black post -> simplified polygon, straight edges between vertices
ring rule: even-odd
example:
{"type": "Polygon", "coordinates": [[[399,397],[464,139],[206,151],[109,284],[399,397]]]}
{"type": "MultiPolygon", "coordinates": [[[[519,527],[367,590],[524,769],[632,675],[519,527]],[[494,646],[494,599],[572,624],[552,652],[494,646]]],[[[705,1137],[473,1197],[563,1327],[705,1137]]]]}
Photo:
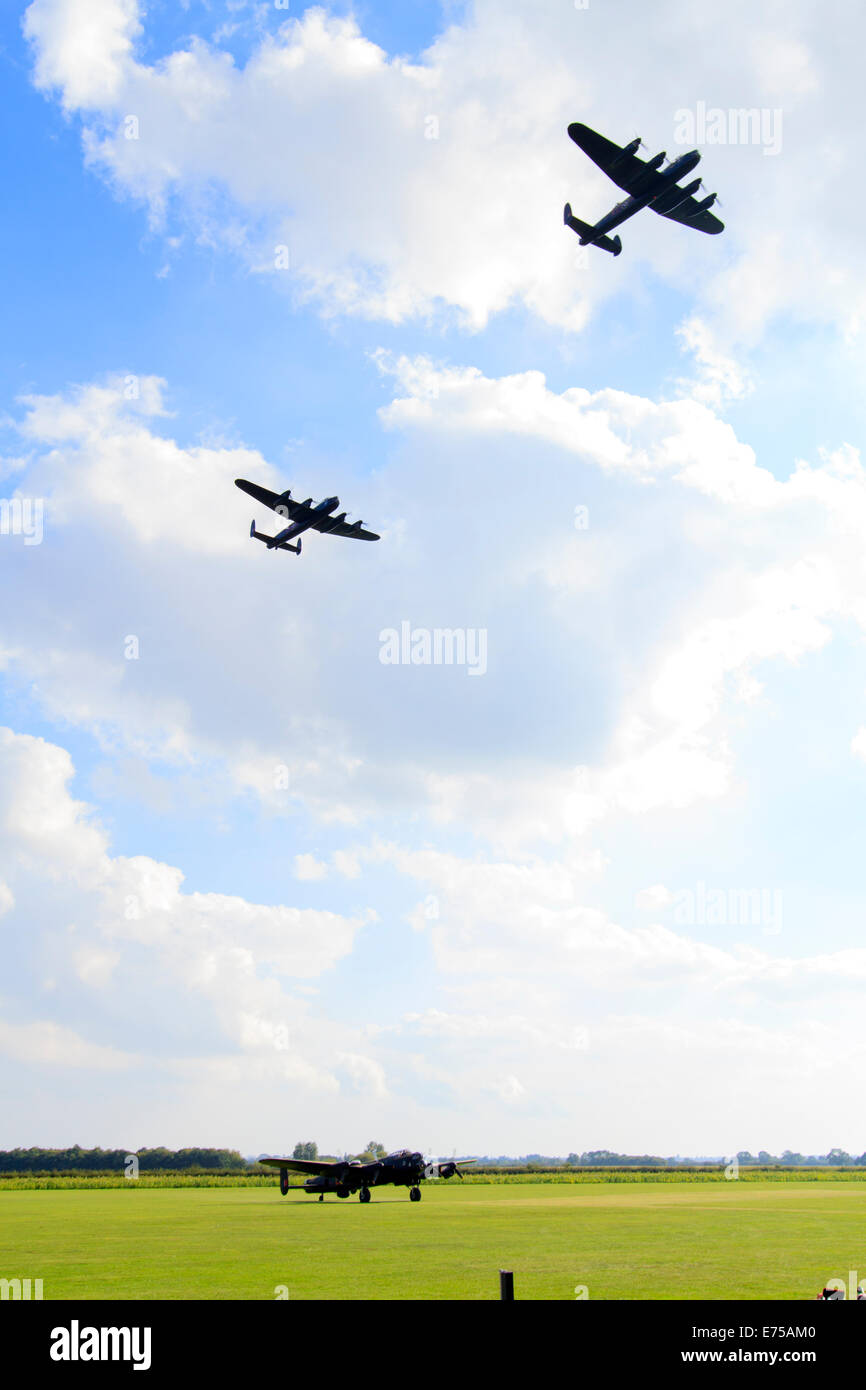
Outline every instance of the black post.
{"type": "Polygon", "coordinates": [[[514,1285],[513,1272],[510,1271],[500,1270],[500,1301],[514,1301],[514,1285]]]}

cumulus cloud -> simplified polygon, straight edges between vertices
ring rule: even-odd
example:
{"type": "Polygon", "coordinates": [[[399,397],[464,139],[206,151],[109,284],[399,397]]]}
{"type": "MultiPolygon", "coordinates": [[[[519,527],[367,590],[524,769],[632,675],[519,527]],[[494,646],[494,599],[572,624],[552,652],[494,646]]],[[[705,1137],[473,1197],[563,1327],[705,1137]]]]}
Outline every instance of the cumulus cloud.
{"type": "MultiPolygon", "coordinates": [[[[351,951],[354,936],[365,918],[348,919],[333,912],[260,905],[222,894],[185,892],[181,870],[143,856],[112,856],[107,835],[93,819],[89,807],[71,797],[68,786],[74,771],[68,752],[43,740],[1,729],[0,734],[0,784],[3,790],[4,846],[0,859],[7,926],[21,935],[27,915],[37,915],[39,930],[31,926],[32,948],[39,951],[52,942],[54,989],[65,980],[64,999],[73,993],[76,978],[92,1000],[111,986],[111,1010],[119,999],[136,1000],[145,979],[154,995],[168,1001],[199,996],[223,1039],[236,1047],[238,1057],[263,1052],[277,1075],[295,1077],[310,1085],[337,1086],[326,1064],[328,1024],[308,1019],[308,1006],[286,989],[286,982],[315,979],[351,951]]],[[[7,1020],[0,1040],[11,1056],[29,1055],[33,1061],[96,1068],[129,1066],[127,1051],[91,1042],[60,1022],[7,1020]]],[[[352,1031],[339,1028],[330,1045],[331,1057],[338,1039],[344,1046],[352,1031]]],[[[166,1038],[172,1034],[169,1012],[163,1020],[166,1038]]]]}
{"type": "Polygon", "coordinates": [[[326,863],[318,860],[311,854],[301,854],[295,856],[295,877],[302,881],[317,881],[322,879],[327,875],[328,867],[326,863]]]}
{"type": "MultiPolygon", "coordinates": [[[[73,791],[73,759],[58,743],[0,730],[0,914],[40,991],[28,1018],[5,998],[0,1049],[52,1071],[64,1064],[123,1074],[144,1060],[160,1088],[151,1116],[238,1115],[250,1136],[289,1098],[339,1127],[390,1116],[397,1146],[434,1110],[473,1147],[508,1146],[506,1109],[568,1147],[629,1146],[624,1126],[665,1150],[693,1145],[693,1125],[732,1152],[726,1116],[763,1123],[771,1089],[780,1127],[809,1112],[816,1131],[843,1107],[862,1066],[857,1001],[866,961],[859,945],[803,949],[731,929],[702,935],[629,915],[668,910],[681,840],[744,800],[766,766],[743,749],[778,717],[774,696],[866,624],[866,479],[854,444],[768,467],[720,412],[747,400],[755,377],[742,352],[774,323],[819,321],[856,340],[864,305],[852,166],[861,81],[853,42],[827,80],[834,29],[798,0],[777,37],[742,0],[716,14],[669,0],[622,23],[614,8],[532,10],[516,0],[482,0],[414,62],[387,55],[356,24],[313,9],[253,41],[243,61],[200,37],[155,57],[146,12],[131,0],[34,0],[24,17],[37,86],[82,122],[85,159],[120,195],[140,200],[170,249],[186,231],[327,313],[399,321],[438,314],[476,331],[509,306],[576,333],[605,299],[655,279],[695,293],[679,339],[692,361],[662,400],[621,389],[554,388],[541,370],[502,372],[383,350],[372,355],[394,397],[379,413],[389,451],[377,473],[351,489],[384,538],[378,547],[336,546],[293,570],[290,604],[248,537],[249,505],[231,486],[235,475],[285,487],[272,462],[243,445],[181,444],[167,382],[125,372],[22,402],[21,448],[1,469],[47,500],[46,533],[21,583],[22,549],[0,546],[0,565],[19,598],[4,610],[0,664],[12,690],[29,692],[42,716],[92,737],[109,767],[91,784],[164,809],[193,786],[203,816],[250,804],[285,828],[285,871],[332,902],[386,884],[394,896],[379,920],[393,960],[424,975],[416,1009],[342,1023],[331,1014],[348,977],[370,992],[356,940],[378,920],[362,907],[318,912],[185,886],[183,869],[143,853],[115,854],[107,826],[73,791]],[[560,216],[566,196],[583,216],[609,206],[610,186],[563,134],[575,117],[626,140],[604,52],[613,38],[620,63],[637,73],[632,118],[659,148],[687,110],[724,89],[738,104],[782,107],[781,150],[706,142],[704,167],[731,207],[725,237],[707,240],[645,214],[619,261],[581,260],[560,216]],[[483,681],[453,669],[381,663],[379,632],[402,625],[484,630],[490,659],[483,681]]],[[[839,723],[842,758],[864,758],[866,736],[850,703],[839,723]]]]}
{"type": "Polygon", "coordinates": [[[51,1068],[87,1069],[93,1071],[123,1071],[140,1060],[109,1046],[101,1046],[88,1041],[73,1031],[48,1020],[35,1020],[21,1025],[0,1019],[0,1052],[20,1063],[51,1068]]]}
{"type": "MultiPolygon", "coordinates": [[[[246,448],[181,447],[170,435],[164,382],[142,377],[128,400],[121,379],[25,401],[21,429],[34,451],[29,483],[47,497],[49,526],[72,537],[113,575],[97,605],[84,584],[64,579],[76,635],[54,615],[40,614],[44,641],[32,645],[27,600],[7,616],[9,668],[34,680],[45,707],[94,731],[108,746],[206,771],[220,797],[251,789],[273,813],[302,805],[325,823],[351,825],[404,806],[423,807],[434,824],[469,825],[501,844],[580,837],[601,820],[723,798],[734,785],[728,726],[733,711],[760,702],[771,662],[794,665],[827,647],[840,623],[866,624],[866,571],[859,538],[866,521],[866,474],[852,445],[795,464],[786,480],[774,477],[708,404],[693,400],[655,401],[620,391],[551,390],[540,371],[492,378],[475,369],[378,354],[378,364],[399,393],[380,413],[384,426],[413,450],[416,487],[408,495],[400,480],[400,453],[370,486],[384,520],[384,541],[371,552],[333,547],[324,573],[297,566],[293,609],[273,609],[272,573],[251,553],[233,477],[250,476],[276,489],[284,482],[267,460],[246,448]],[[490,668],[482,681],[454,683],[454,669],[384,667],[379,659],[379,633],[425,615],[430,625],[486,631],[490,668]],[[606,719],[582,735],[565,700],[555,718],[521,731],[522,755],[505,784],[491,758],[507,751],[527,674],[552,689],[596,688],[606,719]],[[603,516],[606,478],[628,482],[615,531],[592,520],[584,532],[571,525],[575,495],[594,495],[603,516]],[[544,508],[535,507],[531,547],[510,498],[525,487],[525,449],[532,448],[545,490],[544,508]],[[488,523],[480,535],[474,511],[451,506],[470,458],[488,523]],[[645,590],[655,597],[645,619],[620,629],[616,649],[607,642],[629,597],[645,590]],[[655,593],[658,555],[674,548],[690,582],[655,593]],[[266,653],[272,679],[262,688],[256,663],[224,664],[227,649],[266,653]],[[628,645],[633,676],[621,692],[615,674],[623,642],[628,645]],[[444,570],[436,553],[440,530],[450,535],[452,560],[444,570]],[[134,617],[146,588],[150,615],[146,632],[134,617]],[[656,539],[644,516],[663,495],[656,539]],[[472,735],[453,743],[453,729],[469,715],[472,735]],[[379,734],[383,719],[390,730],[384,753],[379,734]]],[[[48,579],[59,559],[50,537],[38,552],[48,579]]],[[[296,872],[322,874],[318,859],[301,855],[296,872]]],[[[351,876],[351,858],[333,862],[339,876],[351,876]]]]}
{"type": "Polygon", "coordinates": [[[145,20],[134,0],[100,0],[84,15],[74,0],[33,0],[23,22],[34,49],[34,81],[83,118],[85,157],[121,191],[146,202],[157,222],[176,217],[193,225],[198,240],[230,246],[254,269],[286,279],[327,311],[399,320],[447,306],[476,329],[509,305],[520,304],[549,322],[579,331],[596,303],[632,284],[638,257],[671,282],[695,281],[721,336],[718,346],[700,335],[704,395],[741,394],[742,382],[725,360],[725,342],[757,339],[768,323],[791,312],[856,334],[863,317],[862,259],[849,172],[857,162],[858,45],[839,50],[834,32],[804,0],[787,7],[784,37],[759,24],[745,1],[687,16],[679,0],[631,13],[625,27],[614,10],[529,9],[522,0],[478,0],[462,23],[451,24],[416,62],[390,56],[365,36],[358,24],[313,7],[256,40],[242,65],[214,41],[197,38],[150,62],[134,54],[145,20]],[[724,96],[732,111],[757,111],[757,137],[700,139],[711,184],[729,196],[732,209],[721,247],[646,214],[620,262],[596,275],[578,267],[576,241],[561,226],[565,199],[589,218],[610,206],[610,185],[568,142],[564,128],[576,117],[626,141],[607,56],[612,50],[623,68],[638,74],[630,106],[645,138],[671,152],[685,119],[724,96]],[[781,123],[769,159],[759,138],[764,111],[781,123]]]}
{"type": "Polygon", "coordinates": [[[670,890],[663,885],[657,884],[640,891],[636,896],[635,905],[639,910],[648,911],[654,911],[667,907],[673,900],[673,895],[670,890]]]}
{"type": "Polygon", "coordinates": [[[24,16],[23,29],[33,45],[36,57],[34,77],[37,86],[47,89],[60,89],[65,109],[91,109],[112,105],[120,96],[124,79],[130,67],[134,42],[142,31],[137,0],[88,0],[85,5],[73,5],[67,0],[42,0],[39,4],[30,6],[24,16]]]}

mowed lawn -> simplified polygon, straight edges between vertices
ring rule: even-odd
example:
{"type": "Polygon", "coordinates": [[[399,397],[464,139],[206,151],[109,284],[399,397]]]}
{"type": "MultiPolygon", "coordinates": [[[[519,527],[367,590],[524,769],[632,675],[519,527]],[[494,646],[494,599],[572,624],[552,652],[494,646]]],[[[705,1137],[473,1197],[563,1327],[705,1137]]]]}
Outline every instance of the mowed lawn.
{"type": "Polygon", "coordinates": [[[45,1299],[272,1299],[283,1284],[290,1299],[497,1299],[499,1268],[513,1269],[517,1299],[574,1299],[576,1285],[586,1285],[590,1299],[813,1298],[827,1279],[866,1271],[866,1183],[559,1184],[461,1185],[453,1181],[425,1184],[421,1203],[410,1203],[405,1192],[383,1188],[366,1207],[354,1199],[317,1201],[295,1191],[283,1199],[276,1188],[118,1189],[0,1193],[0,1277],[43,1278],[45,1299]]]}

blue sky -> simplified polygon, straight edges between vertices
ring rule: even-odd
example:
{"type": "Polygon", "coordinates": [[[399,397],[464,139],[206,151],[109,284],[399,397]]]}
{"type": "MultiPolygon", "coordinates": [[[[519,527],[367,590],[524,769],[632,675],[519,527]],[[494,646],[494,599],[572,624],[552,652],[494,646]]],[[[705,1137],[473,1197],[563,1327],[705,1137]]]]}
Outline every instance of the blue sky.
{"type": "MultiPolygon", "coordinates": [[[[847,1098],[860,1061],[862,881],[858,851],[866,769],[862,329],[864,298],[856,187],[857,43],[841,54],[810,8],[733,5],[722,18],[667,1],[651,16],[635,3],[626,37],[612,6],[506,3],[316,8],[97,0],[84,20],[70,0],[34,0],[0,21],[5,176],[15,214],[0,230],[6,275],[1,462],[3,497],[44,503],[42,543],[0,534],[8,603],[0,630],[2,790],[0,1062],[8,1095],[0,1143],[227,1144],[254,1153],[311,1137],[338,1151],[368,1140],[479,1152],[866,1148],[847,1098]],[[699,104],[781,113],[781,150],[746,141],[702,148],[707,186],[722,193],[725,235],[709,239],[645,214],[623,228],[624,255],[580,254],[560,207],[600,216],[616,192],[564,135],[571,119],[673,154],[677,112],[699,104]],[[253,505],[231,486],[236,475],[340,502],[383,536],[374,548],[312,537],[299,560],[248,542],[253,505]],[[485,634],[486,667],[382,664],[383,633],[401,626],[485,634]],[[683,906],[715,893],[716,918],[683,906]]],[[[859,34],[862,18],[839,0],[837,18],[859,34]]]]}

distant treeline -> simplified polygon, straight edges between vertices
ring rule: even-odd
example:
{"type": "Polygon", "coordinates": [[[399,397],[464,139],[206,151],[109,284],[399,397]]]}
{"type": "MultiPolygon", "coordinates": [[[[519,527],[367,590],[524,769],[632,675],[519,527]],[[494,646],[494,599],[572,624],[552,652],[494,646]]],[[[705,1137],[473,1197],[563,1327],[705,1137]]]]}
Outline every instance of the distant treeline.
{"type": "MultiPolygon", "coordinates": [[[[210,1148],[117,1150],[72,1148],[63,1149],[23,1148],[0,1152],[0,1175],[17,1173],[86,1175],[124,1173],[134,1155],[140,1172],[265,1175],[266,1171],[253,1160],[246,1159],[236,1150],[210,1148]]],[[[601,1150],[570,1154],[566,1157],[531,1154],[520,1156],[479,1156],[473,1170],[478,1174],[502,1171],[515,1174],[566,1171],[595,1171],[616,1168],[647,1172],[694,1170],[708,1172],[733,1161],[733,1155],[693,1157],[624,1154],[601,1150]]],[[[836,1147],[823,1155],[803,1155],[787,1150],[777,1156],[762,1150],[756,1156],[742,1149],[735,1155],[739,1165],[766,1168],[816,1168],[866,1167],[866,1152],[856,1157],[836,1147]]],[[[296,1152],[295,1157],[316,1157],[315,1143],[296,1144],[295,1148],[308,1150],[302,1155],[296,1152]]],[[[385,1153],[380,1144],[361,1155],[366,1162],[385,1153]]]]}
{"type": "MultiPolygon", "coordinates": [[[[580,1153],[570,1153],[567,1157],[530,1154],[516,1158],[504,1155],[479,1157],[475,1171],[480,1171],[482,1166],[492,1169],[503,1168],[530,1171],[542,1168],[603,1168],[607,1167],[640,1168],[651,1170],[684,1168],[704,1168],[732,1162],[734,1155],[696,1157],[645,1155],[632,1155],[602,1150],[580,1153]]],[[[762,1150],[755,1155],[743,1149],[735,1156],[740,1165],[798,1167],[866,1166],[866,1152],[856,1157],[837,1147],[822,1155],[805,1155],[787,1150],[777,1156],[762,1150]]]]}
{"type": "Polygon", "coordinates": [[[123,1172],[132,1156],[136,1157],[140,1172],[166,1170],[176,1171],[199,1170],[247,1171],[250,1166],[238,1151],[210,1148],[191,1148],[174,1151],[164,1148],[130,1150],[83,1149],[77,1145],[67,1149],[23,1148],[0,1152],[0,1172],[41,1172],[48,1173],[123,1172]]]}

